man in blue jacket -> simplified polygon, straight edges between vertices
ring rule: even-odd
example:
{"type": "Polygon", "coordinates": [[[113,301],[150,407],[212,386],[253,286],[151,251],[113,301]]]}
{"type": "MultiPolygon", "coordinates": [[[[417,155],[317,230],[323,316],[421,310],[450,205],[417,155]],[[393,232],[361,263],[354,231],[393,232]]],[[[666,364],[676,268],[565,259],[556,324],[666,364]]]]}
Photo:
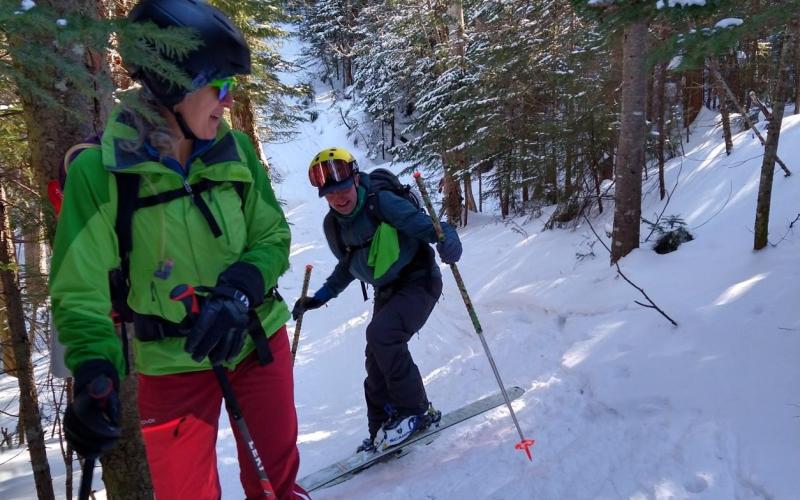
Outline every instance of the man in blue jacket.
{"type": "MultiPolygon", "coordinates": [[[[369,436],[359,447],[359,451],[382,449],[395,445],[440,419],[441,415],[428,400],[420,373],[409,352],[408,341],[426,322],[442,291],[442,276],[429,244],[438,240],[431,218],[412,202],[390,190],[374,190],[368,173],[359,173],[354,156],[342,148],[328,148],[316,155],[309,166],[309,180],[331,207],[324,224],[326,239],[338,262],[325,284],[310,297],[302,297],[295,303],[292,313],[295,320],[306,311],[320,307],[339,294],[355,279],[373,285],[375,292],[373,317],[367,328],[365,396],[367,405],[369,436]]],[[[462,250],[458,234],[452,226],[442,223],[445,239],[436,246],[442,262],[451,263],[459,260],[462,250]]]]}

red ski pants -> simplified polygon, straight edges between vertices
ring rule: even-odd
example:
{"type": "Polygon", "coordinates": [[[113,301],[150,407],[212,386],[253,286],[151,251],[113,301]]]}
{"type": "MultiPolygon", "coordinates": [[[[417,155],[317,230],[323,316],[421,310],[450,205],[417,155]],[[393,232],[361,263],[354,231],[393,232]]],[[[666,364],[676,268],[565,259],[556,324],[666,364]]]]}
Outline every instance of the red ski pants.
{"type": "MultiPolygon", "coordinates": [[[[217,469],[215,445],[223,396],[214,372],[207,371],[158,376],[139,375],[138,401],[147,456],[157,500],[217,500],[222,497],[217,469]]],[[[259,365],[255,352],[243,361],[228,375],[241,411],[273,487],[279,500],[310,498],[295,482],[299,464],[299,454],[296,446],[297,422],[293,396],[292,364],[287,333],[284,326],[271,337],[269,343],[275,361],[265,366],[259,365]]],[[[236,439],[241,480],[247,499],[262,498],[262,491],[249,451],[244,447],[237,427],[231,419],[231,425],[236,439]]]]}

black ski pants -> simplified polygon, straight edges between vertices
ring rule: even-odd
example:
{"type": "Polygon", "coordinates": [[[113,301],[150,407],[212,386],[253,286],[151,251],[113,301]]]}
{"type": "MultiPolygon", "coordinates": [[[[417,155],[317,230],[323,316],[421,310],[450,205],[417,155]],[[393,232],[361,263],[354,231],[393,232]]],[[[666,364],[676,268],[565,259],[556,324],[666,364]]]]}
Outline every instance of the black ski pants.
{"type": "Polygon", "coordinates": [[[373,317],[366,331],[365,363],[367,375],[364,384],[367,407],[370,437],[374,437],[388,416],[384,408],[387,403],[403,414],[417,414],[427,409],[428,401],[420,372],[413,360],[408,348],[408,341],[425,324],[441,294],[442,281],[440,276],[428,276],[416,280],[379,289],[376,294],[373,317]]]}

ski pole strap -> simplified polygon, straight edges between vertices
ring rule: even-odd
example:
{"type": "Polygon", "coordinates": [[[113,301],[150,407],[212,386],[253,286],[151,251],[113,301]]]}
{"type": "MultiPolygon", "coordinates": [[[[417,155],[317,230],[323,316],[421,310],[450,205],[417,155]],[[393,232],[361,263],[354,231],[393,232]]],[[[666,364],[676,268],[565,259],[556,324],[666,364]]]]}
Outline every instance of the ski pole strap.
{"type": "Polygon", "coordinates": [[[259,317],[255,310],[251,309],[249,313],[250,318],[250,322],[248,326],[248,332],[254,342],[255,348],[259,362],[259,365],[263,366],[268,364],[273,361],[273,356],[269,344],[266,333],[259,317]]]}

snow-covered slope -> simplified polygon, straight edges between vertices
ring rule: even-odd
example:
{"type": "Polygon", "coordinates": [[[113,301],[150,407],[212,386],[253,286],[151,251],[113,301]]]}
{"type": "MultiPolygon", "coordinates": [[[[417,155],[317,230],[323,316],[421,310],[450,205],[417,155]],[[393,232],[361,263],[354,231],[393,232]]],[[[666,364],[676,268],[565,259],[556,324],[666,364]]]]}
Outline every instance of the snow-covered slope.
{"type": "MultiPolygon", "coordinates": [[[[318,499],[673,499],[800,499],[800,397],[795,389],[800,376],[800,238],[788,227],[800,211],[800,165],[793,162],[800,154],[800,116],[785,118],[780,154],[797,175],[787,178],[776,172],[769,239],[778,245],[752,252],[752,231],[762,148],[750,132],[736,135],[733,155],[726,157],[714,113],[706,110],[695,123],[685,156],[670,162],[665,173],[672,196],[665,211],[654,187],[655,175],[647,183],[643,215],[651,220],[660,212],[682,216],[696,239],[668,255],[655,255],[648,242],[620,262],[622,270],[680,325],[674,328],[658,313],[635,304],[643,296],[615,274],[605,251],[584,222],[575,230],[541,231],[545,219],[502,221],[492,212],[471,216],[469,226],[460,230],[465,251],[460,266],[504,381],[528,390],[513,406],[526,437],[536,439],[532,463],[513,447],[519,439],[507,411],[501,408],[444,432],[434,443],[314,495],[318,499]],[[578,259],[592,248],[596,256],[578,259]]],[[[295,369],[302,476],[352,452],[367,432],[362,390],[364,333],[371,309],[356,283],[323,309],[306,314],[295,369]]],[[[316,122],[303,124],[295,141],[263,146],[284,182],[275,186],[293,228],[290,272],[281,279],[281,292],[290,304],[299,296],[305,264],[314,264],[310,288],[320,287],[335,263],[320,228],[327,205],[306,182],[307,161],[321,148],[337,144],[353,151],[367,170],[377,165],[348,136],[337,106],[351,107],[351,101],[334,102],[329,88],[316,81],[316,122]]],[[[433,403],[444,412],[495,391],[498,387],[449,271],[445,268],[444,295],[425,328],[409,343],[433,403]]],[[[34,498],[27,456],[7,451],[0,454],[0,498],[34,498]]],[[[222,423],[218,451],[225,499],[242,497],[231,427],[222,423]]],[[[292,38],[282,47],[286,58],[298,55],[300,42],[292,38]]],[[[610,211],[592,220],[599,233],[612,222],[610,211]]],[[[0,383],[13,390],[7,378],[0,383]]]]}
{"type": "MultiPolygon", "coordinates": [[[[505,383],[523,386],[528,392],[514,405],[524,433],[537,441],[532,464],[513,446],[519,439],[506,410],[500,409],[452,429],[436,442],[393,463],[380,465],[345,483],[318,493],[317,498],[498,498],[582,499],[587,498],[796,498],[800,496],[798,398],[792,389],[800,376],[799,241],[788,225],[800,211],[798,179],[775,175],[770,241],[781,243],[760,252],[752,252],[752,231],[762,148],[751,133],[738,134],[733,155],[726,157],[715,115],[707,111],[697,120],[684,158],[672,161],[665,172],[672,197],[664,214],[683,216],[696,239],[673,254],[659,256],[646,244],[622,261],[622,270],[680,324],[676,329],[656,312],[633,303],[644,297],[617,276],[600,244],[594,245],[595,258],[576,259],[576,252],[585,253],[594,236],[584,223],[575,230],[542,231],[543,220],[505,224],[492,214],[475,215],[461,234],[465,250],[460,266],[505,383]]],[[[296,368],[296,392],[300,422],[301,476],[351,452],[367,433],[362,391],[364,332],[370,309],[355,283],[344,295],[305,318],[296,368]]],[[[306,163],[318,149],[334,144],[349,147],[370,168],[362,150],[347,138],[336,107],[351,103],[331,101],[328,87],[318,83],[316,106],[320,117],[291,144],[266,147],[285,180],[278,188],[293,226],[292,270],[281,282],[289,302],[298,296],[305,264],[313,264],[312,289],[320,286],[334,265],[320,229],[326,205],[305,182],[306,163]]],[[[429,322],[410,344],[432,401],[444,412],[494,391],[498,387],[449,272],[445,269],[445,293],[429,322]]],[[[788,161],[797,156],[800,117],[787,117],[780,154],[788,161]]],[[[651,175],[643,214],[650,220],[664,209],[651,175]]],[[[593,222],[599,231],[612,220],[608,212],[593,222]]]]}

